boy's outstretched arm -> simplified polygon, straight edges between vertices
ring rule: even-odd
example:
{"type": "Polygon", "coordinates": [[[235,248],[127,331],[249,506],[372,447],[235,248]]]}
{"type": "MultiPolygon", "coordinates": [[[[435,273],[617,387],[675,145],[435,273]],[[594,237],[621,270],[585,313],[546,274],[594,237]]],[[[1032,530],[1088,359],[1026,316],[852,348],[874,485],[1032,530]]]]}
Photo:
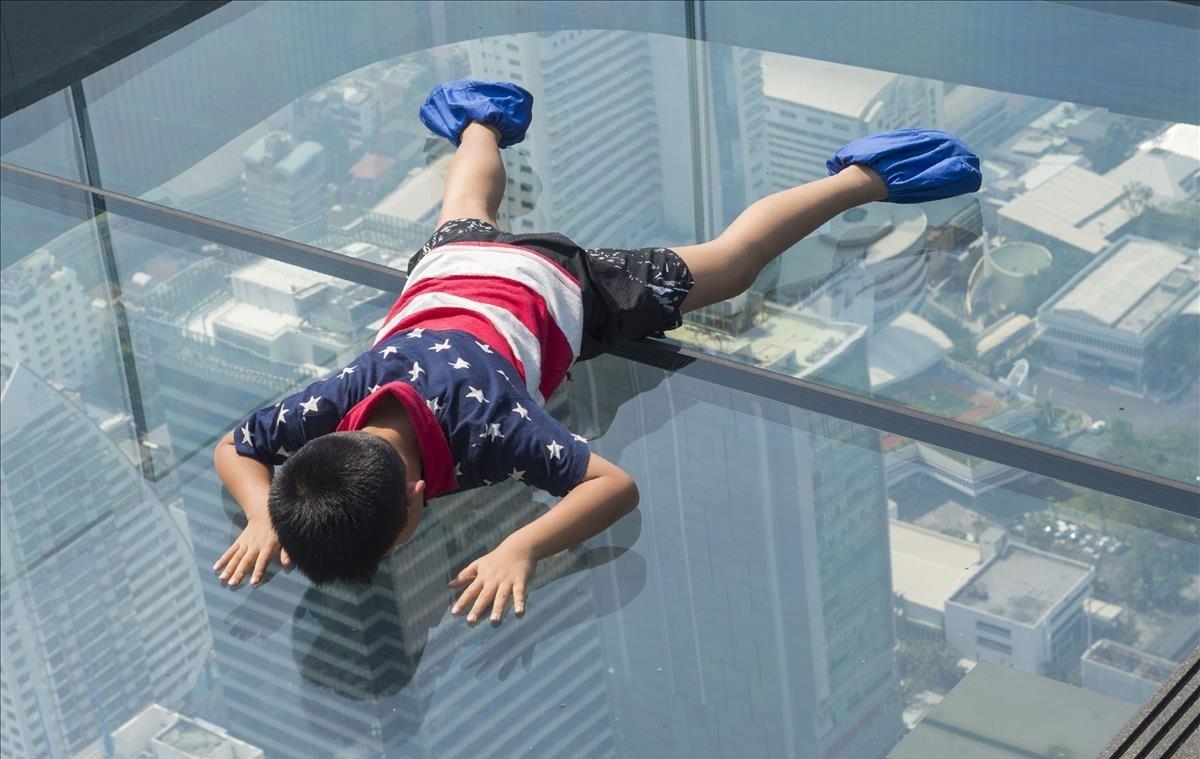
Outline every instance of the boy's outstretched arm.
{"type": "Polygon", "coordinates": [[[214,466],[223,483],[241,506],[247,517],[247,525],[239,537],[214,564],[213,571],[221,571],[220,580],[228,580],[230,586],[236,586],[246,574],[252,571],[251,584],[257,584],[274,555],[279,554],[283,565],[290,566],[290,559],[282,548],[270,520],[267,505],[272,473],[265,464],[237,453],[231,431],[217,445],[214,451],[214,466]]]}
{"type": "Polygon", "coordinates": [[[491,604],[491,622],[500,622],[511,596],[515,613],[519,616],[524,613],[527,583],[533,576],[537,561],[577,544],[605,530],[637,506],[639,496],[636,484],[630,476],[614,464],[593,453],[590,457],[584,479],[547,513],[510,535],[496,549],[468,565],[450,584],[451,588],[467,587],[454,604],[451,612],[456,615],[471,605],[467,618],[468,623],[474,623],[482,617],[491,604]]]}

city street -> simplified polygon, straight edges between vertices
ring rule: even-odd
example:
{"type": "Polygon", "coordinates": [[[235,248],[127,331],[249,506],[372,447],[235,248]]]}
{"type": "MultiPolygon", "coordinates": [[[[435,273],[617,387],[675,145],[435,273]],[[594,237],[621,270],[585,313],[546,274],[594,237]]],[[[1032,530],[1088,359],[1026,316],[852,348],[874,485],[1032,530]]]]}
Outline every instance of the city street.
{"type": "Polygon", "coordinates": [[[1161,404],[1098,385],[1074,379],[1052,370],[1038,369],[1031,374],[1027,391],[1039,401],[1051,401],[1057,406],[1081,410],[1096,420],[1103,420],[1110,424],[1119,419],[1129,422],[1138,434],[1149,434],[1170,425],[1194,423],[1200,416],[1200,400],[1195,382],[1173,402],[1161,404]]]}

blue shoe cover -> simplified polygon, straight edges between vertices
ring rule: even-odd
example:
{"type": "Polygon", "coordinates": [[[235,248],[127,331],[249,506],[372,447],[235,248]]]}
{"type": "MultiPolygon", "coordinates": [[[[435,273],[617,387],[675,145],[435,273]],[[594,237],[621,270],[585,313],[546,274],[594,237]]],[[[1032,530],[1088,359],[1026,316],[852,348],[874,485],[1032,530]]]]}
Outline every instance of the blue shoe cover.
{"type": "Polygon", "coordinates": [[[826,164],[831,176],[852,164],[866,165],[878,173],[889,189],[888,203],[916,203],[947,198],[980,190],[981,178],[979,158],[960,140],[947,132],[925,129],[903,129],[864,137],[842,147],[826,164]]]}
{"type": "Polygon", "coordinates": [[[525,89],[513,83],[462,79],[439,84],[431,92],[419,111],[420,120],[433,132],[445,138],[457,147],[460,143],[462,132],[471,121],[477,122],[497,128],[501,134],[500,148],[504,148],[522,141],[532,119],[533,96],[525,89]]]}

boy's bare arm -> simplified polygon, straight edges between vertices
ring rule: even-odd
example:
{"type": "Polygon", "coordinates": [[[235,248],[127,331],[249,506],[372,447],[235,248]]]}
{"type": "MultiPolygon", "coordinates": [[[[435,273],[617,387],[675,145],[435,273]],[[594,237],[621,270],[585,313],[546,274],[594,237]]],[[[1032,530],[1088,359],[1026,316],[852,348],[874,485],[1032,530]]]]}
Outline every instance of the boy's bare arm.
{"type": "Polygon", "coordinates": [[[220,579],[229,581],[230,586],[236,586],[247,573],[253,571],[251,582],[257,584],[273,556],[280,554],[283,565],[290,565],[290,559],[281,548],[278,538],[271,524],[267,505],[271,479],[271,469],[257,460],[239,455],[236,450],[232,431],[218,443],[214,451],[214,466],[223,483],[241,506],[247,517],[247,526],[238,538],[213,566],[214,571],[223,570],[220,579]]]}
{"type": "Polygon", "coordinates": [[[466,621],[474,624],[492,605],[491,620],[499,623],[511,596],[517,616],[524,613],[527,581],[532,578],[537,561],[577,544],[603,531],[636,507],[639,496],[635,481],[617,466],[595,454],[591,454],[584,480],[545,514],[512,534],[493,551],[468,565],[449,585],[453,588],[467,587],[453,606],[452,613],[457,614],[474,602],[466,621]]]}

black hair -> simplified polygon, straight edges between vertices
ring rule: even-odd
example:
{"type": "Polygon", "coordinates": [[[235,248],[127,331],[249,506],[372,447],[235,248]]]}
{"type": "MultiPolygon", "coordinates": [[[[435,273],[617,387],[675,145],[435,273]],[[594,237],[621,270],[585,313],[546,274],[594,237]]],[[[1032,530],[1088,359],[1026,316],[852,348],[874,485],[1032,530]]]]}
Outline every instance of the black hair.
{"type": "Polygon", "coordinates": [[[276,471],[269,493],[268,506],[270,517],[282,545],[296,566],[318,586],[331,582],[368,583],[406,522],[406,470],[403,460],[387,441],[371,433],[351,431],[327,434],[307,442],[276,471]]]}

